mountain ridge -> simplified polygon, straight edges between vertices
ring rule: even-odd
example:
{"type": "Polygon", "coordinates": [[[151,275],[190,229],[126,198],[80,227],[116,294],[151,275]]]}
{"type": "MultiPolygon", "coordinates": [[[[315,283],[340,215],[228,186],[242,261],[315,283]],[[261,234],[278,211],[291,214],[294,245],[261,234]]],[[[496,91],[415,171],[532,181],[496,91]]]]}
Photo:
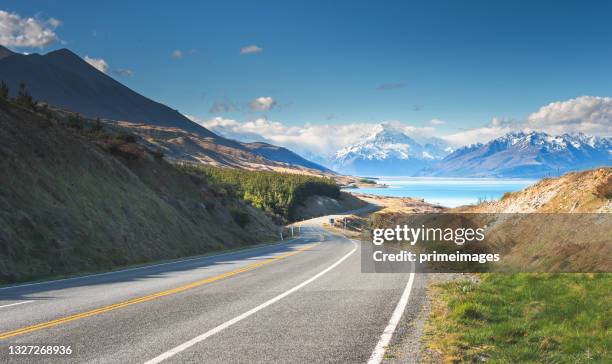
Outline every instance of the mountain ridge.
{"type": "Polygon", "coordinates": [[[419,175],[455,177],[542,177],[562,174],[572,171],[588,169],[612,164],[612,139],[587,135],[582,133],[555,135],[533,131],[515,131],[507,134],[483,144],[475,144],[461,148],[450,154],[435,165],[419,172],[419,175]]]}

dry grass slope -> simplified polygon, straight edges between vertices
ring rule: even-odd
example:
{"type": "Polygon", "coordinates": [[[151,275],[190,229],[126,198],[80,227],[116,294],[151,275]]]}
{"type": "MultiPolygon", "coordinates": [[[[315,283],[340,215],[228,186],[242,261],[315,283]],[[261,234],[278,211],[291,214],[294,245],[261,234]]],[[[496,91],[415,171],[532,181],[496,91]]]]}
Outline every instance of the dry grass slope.
{"type": "Polygon", "coordinates": [[[44,277],[109,269],[125,265],[197,254],[269,240],[277,236],[278,227],[262,212],[234,198],[221,195],[209,187],[206,180],[181,172],[154,153],[133,141],[133,137],[119,138],[88,133],[88,126],[76,128],[67,127],[61,120],[50,119],[0,100],[0,268],[0,284],[44,277]],[[232,210],[248,213],[248,223],[236,220],[232,210]]]}

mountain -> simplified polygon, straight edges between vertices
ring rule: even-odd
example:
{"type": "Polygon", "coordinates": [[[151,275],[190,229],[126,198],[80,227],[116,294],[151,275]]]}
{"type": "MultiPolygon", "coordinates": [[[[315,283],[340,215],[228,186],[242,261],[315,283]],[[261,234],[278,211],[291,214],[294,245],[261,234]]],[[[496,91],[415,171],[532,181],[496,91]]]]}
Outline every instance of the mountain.
{"type": "Polygon", "coordinates": [[[436,138],[424,139],[418,142],[398,129],[391,125],[384,123],[378,125],[373,132],[357,143],[339,150],[330,160],[333,169],[343,174],[365,175],[409,176],[422,169],[430,166],[436,161],[440,160],[452,151],[444,141],[436,138]]]}
{"type": "Polygon", "coordinates": [[[0,45],[0,79],[7,83],[12,95],[16,94],[20,83],[24,83],[35,99],[80,113],[86,116],[145,123],[163,126],[176,127],[205,136],[215,136],[213,133],[187,118],[177,111],[143,96],[135,92],[89,64],[76,54],[67,49],[62,49],[50,52],[44,55],[36,54],[25,55],[12,52],[0,45]]]}
{"type": "Polygon", "coordinates": [[[464,147],[447,156],[435,165],[420,172],[421,175],[440,176],[485,177],[514,177],[537,178],[597,167],[612,165],[612,139],[595,137],[579,133],[554,136],[541,132],[513,132],[484,144],[477,144],[464,147]]]}
{"type": "Polygon", "coordinates": [[[137,123],[108,121],[103,119],[102,122],[105,127],[119,133],[130,134],[137,137],[137,142],[150,149],[162,152],[166,159],[179,162],[203,163],[208,165],[250,170],[262,170],[322,176],[323,175],[331,177],[334,173],[323,167],[304,159],[287,149],[263,143],[266,147],[256,148],[257,143],[242,143],[227,139],[219,138],[202,137],[197,134],[188,132],[181,129],[137,123]]]}
{"type": "Polygon", "coordinates": [[[325,172],[333,173],[330,169],[306,159],[286,148],[277,146],[262,142],[253,142],[251,143],[242,143],[242,145],[254,153],[269,159],[279,162],[281,162],[293,165],[299,165],[308,168],[325,172]]]}
{"type": "Polygon", "coordinates": [[[279,167],[288,168],[287,164],[328,172],[329,170],[305,159],[286,149],[269,145],[258,147],[251,146],[219,136],[189,119],[174,109],[145,97],[127,87],[89,64],[76,54],[67,49],[55,50],[44,55],[36,54],[25,55],[13,52],[0,45],[0,80],[7,82],[12,96],[16,94],[20,84],[24,83],[34,98],[54,106],[76,112],[88,117],[130,122],[185,131],[199,141],[204,141],[209,154],[216,156],[217,164],[241,168],[245,160],[253,166],[260,164],[266,165],[280,163],[279,167]],[[234,160],[234,156],[241,156],[241,161],[234,160]]]}

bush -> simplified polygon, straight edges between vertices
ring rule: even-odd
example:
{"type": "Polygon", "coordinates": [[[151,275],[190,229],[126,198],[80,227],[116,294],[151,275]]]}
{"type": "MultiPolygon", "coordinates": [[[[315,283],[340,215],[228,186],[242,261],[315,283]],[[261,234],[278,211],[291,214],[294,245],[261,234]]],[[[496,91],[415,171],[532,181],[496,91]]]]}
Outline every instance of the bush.
{"type": "Polygon", "coordinates": [[[164,153],[162,149],[156,149],[151,152],[153,156],[156,160],[160,160],[163,159],[164,155],[164,153]]]}
{"type": "Polygon", "coordinates": [[[231,209],[231,214],[235,222],[242,228],[244,228],[250,221],[250,216],[245,212],[238,209],[231,209]]]}
{"type": "Polygon", "coordinates": [[[80,115],[78,114],[73,114],[68,117],[67,126],[78,130],[82,130],[84,126],[84,122],[80,115]]]}

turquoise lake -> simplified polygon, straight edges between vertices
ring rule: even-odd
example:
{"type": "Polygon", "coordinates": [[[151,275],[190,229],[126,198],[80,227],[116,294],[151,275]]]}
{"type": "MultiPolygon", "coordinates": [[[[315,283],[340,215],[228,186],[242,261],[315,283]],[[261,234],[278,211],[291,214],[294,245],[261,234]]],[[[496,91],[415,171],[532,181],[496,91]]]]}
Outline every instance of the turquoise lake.
{"type": "Polygon", "coordinates": [[[407,177],[381,177],[377,181],[382,184],[388,185],[388,188],[363,188],[351,189],[347,191],[384,196],[422,198],[428,202],[448,207],[453,207],[477,203],[482,200],[498,200],[506,192],[518,191],[538,181],[536,180],[516,179],[445,178],[407,177]]]}

